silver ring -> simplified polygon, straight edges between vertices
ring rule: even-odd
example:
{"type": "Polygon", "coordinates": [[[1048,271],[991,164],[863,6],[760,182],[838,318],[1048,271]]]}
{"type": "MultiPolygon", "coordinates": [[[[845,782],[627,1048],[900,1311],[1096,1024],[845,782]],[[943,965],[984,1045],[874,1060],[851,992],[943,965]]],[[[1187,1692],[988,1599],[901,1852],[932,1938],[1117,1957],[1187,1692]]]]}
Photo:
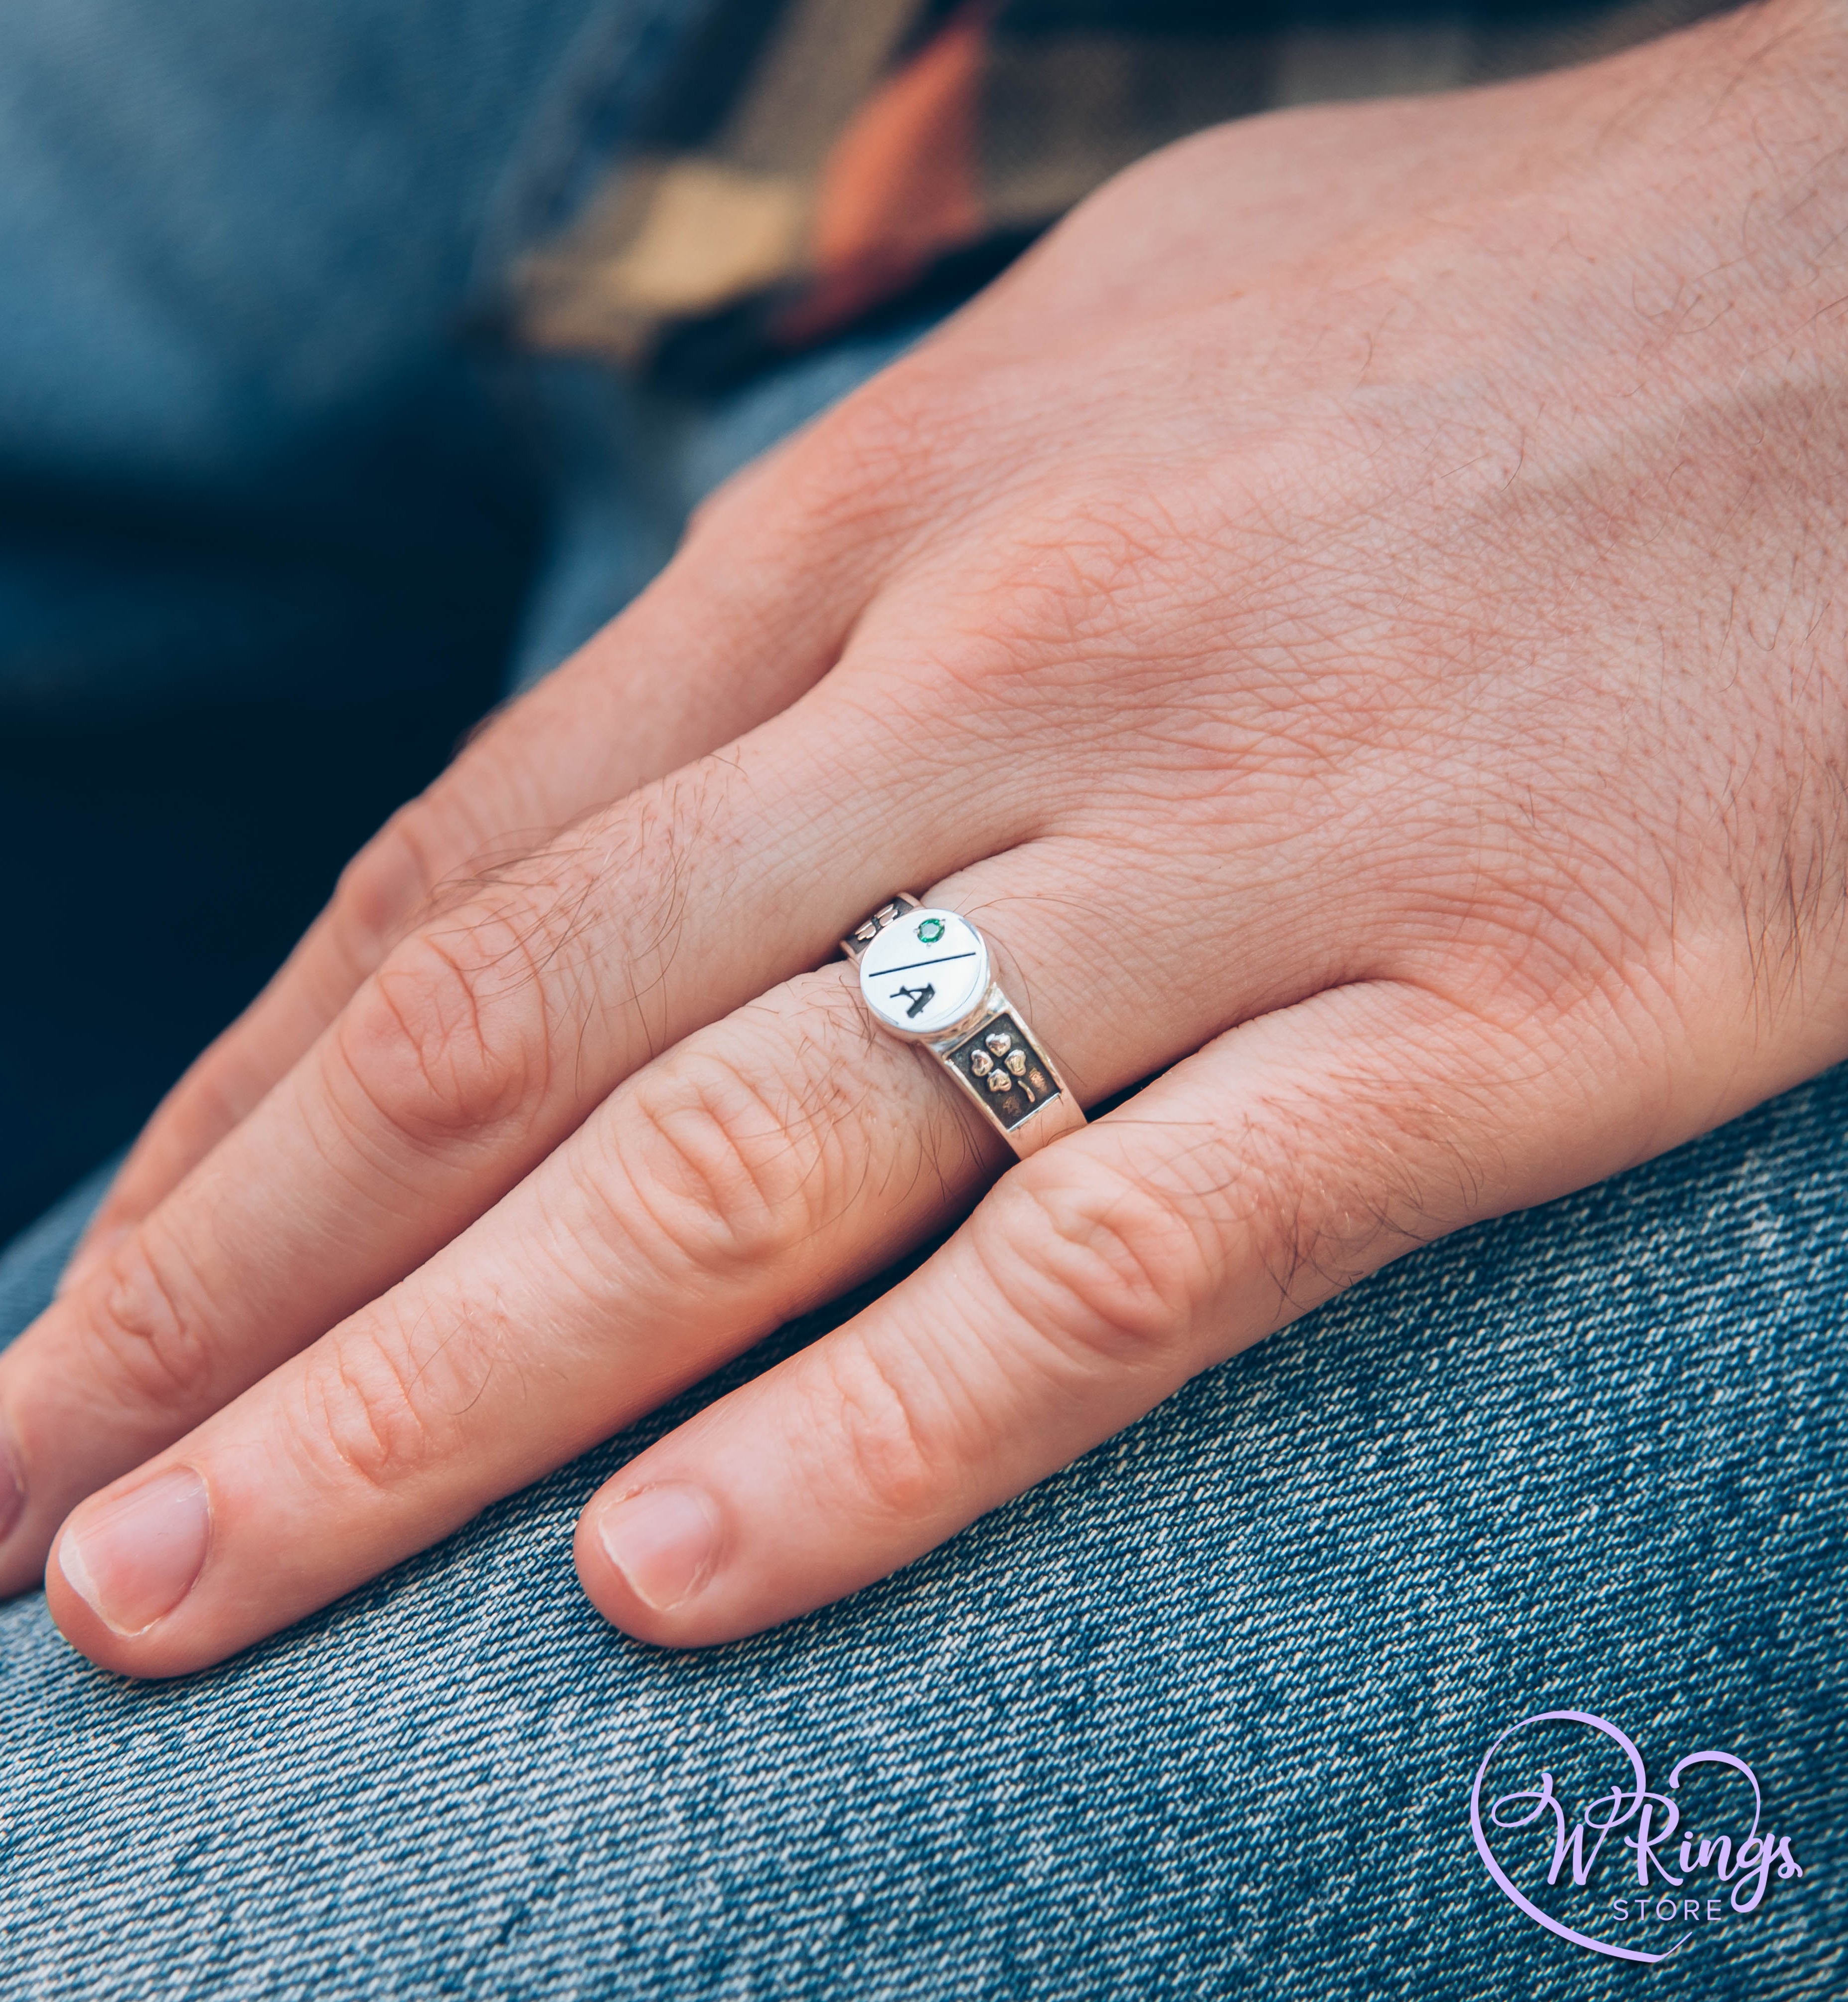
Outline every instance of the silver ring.
{"type": "Polygon", "coordinates": [[[880,1027],[933,1055],[1016,1153],[1022,1157],[1086,1123],[1083,1112],[1043,1046],[992,977],[988,943],[973,923],[954,912],[924,905],[909,893],[901,893],[880,906],[841,943],[841,951],[857,968],[863,999],[880,1027]]]}

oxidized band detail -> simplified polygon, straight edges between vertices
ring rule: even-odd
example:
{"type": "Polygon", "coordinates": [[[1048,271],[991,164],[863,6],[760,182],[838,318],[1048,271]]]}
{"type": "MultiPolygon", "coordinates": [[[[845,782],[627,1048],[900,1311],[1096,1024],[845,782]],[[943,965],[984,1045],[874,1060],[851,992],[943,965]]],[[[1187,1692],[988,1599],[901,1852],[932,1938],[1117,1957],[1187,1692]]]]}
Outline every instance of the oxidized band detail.
{"type": "Polygon", "coordinates": [[[842,952],[858,969],[863,999],[880,1027],[933,1055],[1018,1154],[1024,1155],[1085,1123],[1083,1112],[1050,1058],[992,978],[987,943],[976,927],[955,912],[926,908],[907,892],[877,909],[841,945],[842,952]]]}

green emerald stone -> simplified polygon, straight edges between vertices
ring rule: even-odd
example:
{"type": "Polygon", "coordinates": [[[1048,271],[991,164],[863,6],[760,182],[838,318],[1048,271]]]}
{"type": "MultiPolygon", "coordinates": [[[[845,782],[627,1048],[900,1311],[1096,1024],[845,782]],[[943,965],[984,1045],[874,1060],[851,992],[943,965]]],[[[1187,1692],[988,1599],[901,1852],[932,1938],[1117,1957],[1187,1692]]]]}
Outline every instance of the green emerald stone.
{"type": "Polygon", "coordinates": [[[922,943],[927,944],[935,943],[944,935],[945,926],[940,919],[932,917],[923,919],[916,928],[916,936],[922,943]]]}

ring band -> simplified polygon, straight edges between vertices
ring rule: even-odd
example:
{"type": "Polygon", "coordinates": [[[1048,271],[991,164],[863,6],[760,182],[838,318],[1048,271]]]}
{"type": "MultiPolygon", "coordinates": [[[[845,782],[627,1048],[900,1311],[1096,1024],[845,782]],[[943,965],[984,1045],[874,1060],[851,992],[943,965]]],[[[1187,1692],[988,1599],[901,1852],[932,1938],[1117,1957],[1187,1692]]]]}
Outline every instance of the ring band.
{"type": "Polygon", "coordinates": [[[884,903],[841,942],[841,951],[858,969],[862,997],[880,1028],[933,1055],[1019,1156],[1086,1124],[1083,1111],[1038,1039],[993,978],[987,943],[975,926],[956,912],[926,906],[907,892],[884,903]]]}

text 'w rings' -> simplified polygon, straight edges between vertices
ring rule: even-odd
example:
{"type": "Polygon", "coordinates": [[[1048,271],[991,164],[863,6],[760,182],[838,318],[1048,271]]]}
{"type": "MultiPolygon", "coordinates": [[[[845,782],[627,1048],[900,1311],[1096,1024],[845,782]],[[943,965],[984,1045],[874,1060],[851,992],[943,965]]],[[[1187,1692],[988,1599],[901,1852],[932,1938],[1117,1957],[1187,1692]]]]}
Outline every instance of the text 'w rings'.
{"type": "Polygon", "coordinates": [[[954,912],[926,906],[903,892],[880,906],[842,942],[841,950],[857,968],[862,996],[878,1025],[895,1037],[915,1044],[937,1060],[1018,1155],[1024,1156],[1085,1123],[1083,1113],[1043,1046],[993,978],[987,943],[975,925],[954,912]]]}

